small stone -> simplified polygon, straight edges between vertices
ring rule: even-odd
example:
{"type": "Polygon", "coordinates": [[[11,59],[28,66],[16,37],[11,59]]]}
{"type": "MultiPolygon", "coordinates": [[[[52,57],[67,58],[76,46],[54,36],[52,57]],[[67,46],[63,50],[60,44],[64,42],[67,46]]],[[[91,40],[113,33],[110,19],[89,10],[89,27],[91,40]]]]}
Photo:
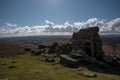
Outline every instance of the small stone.
{"type": "Polygon", "coordinates": [[[81,71],[83,69],[81,68],[74,68],[73,70],[81,71]]]}
{"type": "Polygon", "coordinates": [[[90,72],[85,72],[83,75],[87,77],[97,77],[97,75],[90,72]]]}
{"type": "Polygon", "coordinates": [[[44,59],[48,62],[54,62],[55,60],[55,58],[53,57],[47,57],[44,59]]]}

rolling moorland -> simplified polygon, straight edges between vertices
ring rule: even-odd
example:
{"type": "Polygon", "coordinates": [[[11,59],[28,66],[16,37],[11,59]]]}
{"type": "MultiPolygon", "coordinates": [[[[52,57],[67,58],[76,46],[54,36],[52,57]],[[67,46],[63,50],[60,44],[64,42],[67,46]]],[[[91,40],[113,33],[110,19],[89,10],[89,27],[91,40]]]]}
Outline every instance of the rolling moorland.
{"type": "MultiPolygon", "coordinates": [[[[66,43],[71,37],[72,36],[43,36],[39,37],[39,36],[34,37],[30,36],[32,37],[27,37],[9,38],[1,38],[0,43],[0,56],[1,54],[0,63],[0,79],[7,78],[5,79],[12,80],[107,80],[119,80],[120,78],[120,64],[114,64],[116,65],[104,70],[99,68],[97,68],[93,65],[88,66],[84,65],[82,65],[80,69],[73,69],[65,67],[59,64],[55,64],[51,63],[45,61],[43,55],[37,56],[33,55],[29,52],[25,52],[24,54],[16,55],[23,51],[26,47],[29,48],[38,48],[36,47],[40,44],[44,44],[49,45],[53,43],[54,42],[62,43],[66,43]],[[92,72],[98,76],[94,78],[84,76],[83,73],[87,71],[92,72]],[[10,55],[15,55],[13,56],[10,55]]],[[[101,36],[103,43],[103,49],[105,53],[111,55],[120,56],[120,36],[114,36],[110,35],[108,36],[101,36]]],[[[57,61],[59,61],[59,58],[56,58],[57,61]]]]}

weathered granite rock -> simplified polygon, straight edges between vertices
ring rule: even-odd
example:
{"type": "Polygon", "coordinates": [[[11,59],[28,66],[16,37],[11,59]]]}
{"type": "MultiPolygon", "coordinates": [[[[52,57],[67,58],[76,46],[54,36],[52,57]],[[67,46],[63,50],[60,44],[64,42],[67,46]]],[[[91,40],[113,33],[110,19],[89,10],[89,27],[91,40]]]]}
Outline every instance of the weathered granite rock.
{"type": "Polygon", "coordinates": [[[40,56],[43,51],[41,50],[31,49],[31,53],[34,55],[38,56],[39,54],[40,56]]]}
{"type": "Polygon", "coordinates": [[[96,59],[93,57],[92,57],[85,53],[85,51],[81,50],[72,50],[70,54],[70,58],[71,57],[78,60],[79,62],[83,61],[84,63],[84,61],[90,63],[95,63],[96,59]]]}
{"type": "Polygon", "coordinates": [[[100,61],[96,60],[95,63],[96,65],[102,68],[109,68],[109,65],[107,63],[100,61]]]}
{"type": "Polygon", "coordinates": [[[73,70],[80,71],[84,70],[80,67],[76,68],[71,69],[73,70]]]}
{"type": "Polygon", "coordinates": [[[104,61],[110,65],[112,65],[116,63],[117,61],[115,57],[109,55],[105,55],[103,58],[104,61]]]}
{"type": "Polygon", "coordinates": [[[85,72],[83,75],[87,77],[96,77],[98,76],[90,72],[85,72]]]}
{"type": "Polygon", "coordinates": [[[78,68],[79,66],[79,62],[76,60],[67,55],[60,55],[60,64],[61,64],[68,67],[74,68],[78,68]]]}
{"type": "Polygon", "coordinates": [[[73,50],[70,52],[70,56],[75,59],[83,59],[83,55],[81,55],[85,53],[81,50],[73,50]]]}
{"type": "Polygon", "coordinates": [[[48,62],[55,62],[55,58],[53,57],[47,57],[44,59],[48,62]]]}
{"type": "Polygon", "coordinates": [[[50,48],[49,51],[51,53],[57,53],[59,48],[59,44],[56,42],[54,42],[50,48]]]}
{"type": "Polygon", "coordinates": [[[89,27],[91,28],[84,29],[80,29],[79,32],[73,33],[72,38],[71,42],[72,40],[72,48],[76,50],[80,50],[81,49],[85,51],[86,53],[87,54],[92,57],[94,57],[98,59],[102,59],[100,58],[103,57],[104,53],[102,47],[102,41],[101,40],[98,31],[99,33],[99,28],[97,27],[89,27]]]}
{"type": "Polygon", "coordinates": [[[68,43],[66,44],[64,44],[60,46],[59,47],[58,53],[61,54],[69,54],[71,52],[72,48],[72,44],[68,43]]]}

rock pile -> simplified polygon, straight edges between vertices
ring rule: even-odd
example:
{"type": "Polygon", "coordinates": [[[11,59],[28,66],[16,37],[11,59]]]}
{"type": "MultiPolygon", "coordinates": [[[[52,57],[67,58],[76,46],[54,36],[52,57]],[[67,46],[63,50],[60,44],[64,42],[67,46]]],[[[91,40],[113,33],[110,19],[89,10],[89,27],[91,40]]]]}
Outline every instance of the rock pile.
{"type": "Polygon", "coordinates": [[[72,49],[70,53],[68,55],[71,59],[70,61],[65,55],[63,58],[63,56],[60,58],[63,63],[67,65],[67,63],[69,67],[70,63],[72,64],[73,61],[71,60],[73,59],[79,62],[84,61],[82,62],[93,63],[101,67],[107,68],[108,67],[108,63],[110,63],[115,62],[113,58],[112,60],[112,57],[106,56],[105,55],[102,48],[102,41],[99,35],[99,27],[90,27],[90,28],[78,30],[80,31],[78,32],[73,33],[71,41],[72,45],[72,49]]]}
{"type": "MultiPolygon", "coordinates": [[[[57,55],[55,56],[60,56],[60,63],[65,66],[72,67],[79,67],[80,62],[95,63],[95,64],[100,66],[103,67],[108,67],[108,65],[114,62],[115,62],[115,58],[114,58],[110,56],[106,56],[103,51],[102,46],[102,41],[99,34],[99,27],[92,27],[85,29],[81,29],[77,32],[75,32],[73,33],[72,38],[73,39],[69,40],[71,41],[65,44],[61,44],[63,45],[57,43],[57,42],[54,43],[50,46],[40,45],[38,46],[38,50],[35,50],[25,49],[26,51],[30,51],[34,54],[37,55],[41,55],[42,53],[46,54],[45,53],[49,54],[49,53],[57,55]]],[[[53,57],[46,57],[46,61],[50,62],[54,62],[55,61],[53,57]]]]}

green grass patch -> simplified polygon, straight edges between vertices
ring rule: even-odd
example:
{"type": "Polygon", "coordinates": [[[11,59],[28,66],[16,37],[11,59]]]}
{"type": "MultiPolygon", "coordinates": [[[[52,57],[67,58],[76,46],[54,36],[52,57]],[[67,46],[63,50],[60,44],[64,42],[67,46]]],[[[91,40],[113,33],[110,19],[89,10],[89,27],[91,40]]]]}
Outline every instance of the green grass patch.
{"type": "MultiPolygon", "coordinates": [[[[28,54],[19,55],[15,56],[6,57],[4,58],[0,58],[0,79],[3,78],[8,78],[10,80],[110,80],[114,79],[116,80],[120,80],[120,76],[119,74],[120,69],[116,68],[118,69],[116,73],[118,73],[118,74],[107,73],[99,72],[88,69],[84,67],[83,66],[81,71],[80,69],[80,71],[69,68],[62,66],[59,64],[52,65],[52,63],[46,62],[45,63],[44,57],[40,56],[35,56],[28,53],[28,54]],[[83,76],[83,74],[86,70],[87,71],[95,73],[98,76],[94,78],[90,78],[83,76]],[[9,67],[13,66],[12,67],[12,68],[9,67]]],[[[111,68],[111,69],[107,70],[111,72],[115,70],[111,68]]],[[[58,57],[57,60],[59,60],[58,57]]]]}

